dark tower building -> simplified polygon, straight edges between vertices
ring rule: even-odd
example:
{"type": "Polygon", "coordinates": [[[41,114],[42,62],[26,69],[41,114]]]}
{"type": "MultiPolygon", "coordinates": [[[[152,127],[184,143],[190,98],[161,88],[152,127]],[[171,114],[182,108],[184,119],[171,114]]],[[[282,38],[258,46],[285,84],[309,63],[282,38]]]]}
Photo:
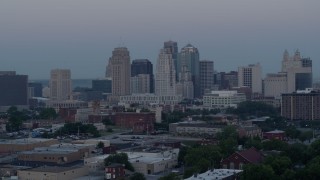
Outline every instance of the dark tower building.
{"type": "Polygon", "coordinates": [[[0,71],[0,106],[27,106],[28,104],[28,76],[26,75],[18,75],[13,71],[0,71]]]}
{"type": "Polygon", "coordinates": [[[28,83],[29,93],[34,96],[31,97],[42,97],[42,89],[43,87],[41,83],[34,82],[30,82],[28,83]],[[31,91],[33,92],[30,92],[31,91]]]}
{"type": "Polygon", "coordinates": [[[135,59],[137,60],[133,60],[131,66],[131,77],[134,77],[139,75],[140,74],[148,74],[150,77],[150,93],[154,93],[154,82],[153,67],[152,63],[147,59],[135,59]]]}
{"type": "Polygon", "coordinates": [[[112,91],[112,80],[108,79],[98,79],[96,80],[92,80],[92,90],[95,91],[101,91],[103,93],[110,93],[111,95],[112,91]]]}

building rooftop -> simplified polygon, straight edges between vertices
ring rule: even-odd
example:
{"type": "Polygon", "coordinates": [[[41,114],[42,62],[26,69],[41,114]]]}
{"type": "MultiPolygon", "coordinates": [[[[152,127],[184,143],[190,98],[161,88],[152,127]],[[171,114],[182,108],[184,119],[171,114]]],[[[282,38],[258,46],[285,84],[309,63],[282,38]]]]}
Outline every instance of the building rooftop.
{"type": "Polygon", "coordinates": [[[50,139],[34,138],[25,138],[23,139],[0,139],[0,144],[22,144],[20,145],[27,144],[31,144],[44,142],[51,141],[57,141],[54,139],[50,139]]]}
{"type": "Polygon", "coordinates": [[[215,169],[211,170],[208,170],[207,172],[200,174],[194,175],[184,180],[220,180],[225,179],[231,176],[238,174],[242,172],[242,170],[224,169],[215,169]]]}
{"type": "Polygon", "coordinates": [[[42,172],[57,173],[58,173],[71,170],[81,168],[83,167],[77,166],[68,167],[54,166],[42,166],[40,167],[30,169],[26,169],[26,171],[42,172]]]}

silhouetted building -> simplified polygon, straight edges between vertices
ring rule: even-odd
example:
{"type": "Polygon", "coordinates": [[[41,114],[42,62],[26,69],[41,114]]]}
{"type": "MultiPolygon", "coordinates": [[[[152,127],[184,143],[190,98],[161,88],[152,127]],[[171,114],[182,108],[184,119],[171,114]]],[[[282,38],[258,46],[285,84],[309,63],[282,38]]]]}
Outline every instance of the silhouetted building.
{"type": "Polygon", "coordinates": [[[27,106],[28,104],[28,76],[26,75],[16,75],[16,72],[12,71],[0,71],[0,106],[27,106]]]}
{"type": "Polygon", "coordinates": [[[33,82],[29,82],[28,84],[29,94],[33,96],[30,97],[42,97],[42,88],[43,88],[41,83],[33,82]]]}
{"type": "MultiPolygon", "coordinates": [[[[149,92],[141,92],[144,93],[153,93],[154,91],[154,82],[153,67],[152,63],[147,59],[135,59],[137,60],[133,60],[131,66],[131,77],[135,77],[140,75],[143,74],[144,79],[148,78],[146,76],[147,74],[149,77],[149,92]]],[[[134,93],[133,91],[132,93],[134,93]]]]}
{"type": "Polygon", "coordinates": [[[71,99],[72,88],[71,77],[71,71],[68,69],[53,69],[52,71],[51,69],[50,84],[50,99],[53,100],[67,100],[71,99]]]}
{"type": "Polygon", "coordinates": [[[202,60],[199,65],[200,67],[200,89],[201,97],[205,94],[206,90],[207,92],[211,90],[212,90],[214,83],[214,62],[212,61],[202,60]]]}
{"type": "Polygon", "coordinates": [[[112,93],[112,80],[110,79],[98,79],[96,80],[92,80],[92,90],[95,91],[100,91],[104,93],[112,93]]]}
{"type": "Polygon", "coordinates": [[[177,74],[179,74],[183,69],[183,67],[187,67],[187,69],[191,74],[193,84],[194,88],[194,96],[195,98],[199,98],[200,96],[200,87],[199,60],[199,54],[198,49],[191,45],[192,44],[188,44],[184,47],[183,47],[178,55],[177,66],[177,74]]]}

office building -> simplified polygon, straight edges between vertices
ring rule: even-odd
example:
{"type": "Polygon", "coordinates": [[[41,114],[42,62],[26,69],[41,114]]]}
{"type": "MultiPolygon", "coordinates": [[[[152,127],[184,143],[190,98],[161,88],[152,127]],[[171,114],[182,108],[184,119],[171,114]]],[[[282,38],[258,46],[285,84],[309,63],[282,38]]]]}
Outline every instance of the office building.
{"type": "Polygon", "coordinates": [[[292,93],[286,93],[282,94],[281,109],[281,116],[282,116],[290,120],[320,120],[320,91],[314,91],[311,89],[305,89],[307,90],[303,90],[292,93]]]}
{"type": "Polygon", "coordinates": [[[176,73],[174,68],[174,64],[172,56],[170,49],[161,49],[159,55],[157,62],[157,67],[155,77],[155,94],[159,96],[175,96],[176,94],[176,73]]]}
{"type": "Polygon", "coordinates": [[[116,97],[118,97],[122,95],[126,95],[130,94],[130,77],[131,73],[130,58],[129,52],[127,48],[125,47],[118,47],[113,50],[112,55],[109,60],[109,67],[111,72],[112,84],[112,95],[116,97]]]}
{"type": "Polygon", "coordinates": [[[52,100],[56,100],[60,101],[63,100],[67,100],[71,99],[72,91],[71,75],[71,71],[68,69],[53,69],[52,71],[51,69],[50,80],[50,99],[52,100]]]}
{"type": "Polygon", "coordinates": [[[164,42],[164,44],[163,48],[165,49],[169,49],[170,53],[171,51],[173,61],[174,63],[174,67],[176,74],[176,80],[178,80],[177,64],[178,52],[178,46],[177,42],[171,41],[172,40],[164,42]]]}
{"type": "Polygon", "coordinates": [[[101,91],[103,93],[110,93],[111,95],[112,91],[112,80],[110,79],[98,79],[96,80],[92,80],[92,90],[95,91],[101,91]]]}
{"type": "Polygon", "coordinates": [[[15,106],[23,107],[27,107],[28,103],[28,76],[26,75],[17,75],[15,71],[0,71],[0,106],[6,107],[15,106]]]}
{"type": "Polygon", "coordinates": [[[297,90],[303,90],[307,88],[312,88],[312,60],[309,58],[305,58],[301,57],[299,50],[296,50],[294,56],[290,57],[288,52],[286,49],[283,56],[282,65],[282,72],[286,72],[287,74],[287,93],[291,93],[297,90]]]}
{"type": "Polygon", "coordinates": [[[191,45],[192,44],[187,44],[186,46],[181,49],[180,53],[178,53],[177,66],[176,70],[178,75],[182,70],[182,68],[186,66],[188,71],[190,71],[191,74],[194,87],[194,97],[196,98],[200,97],[200,89],[199,64],[199,54],[198,49],[191,45]]]}
{"type": "Polygon", "coordinates": [[[238,104],[244,101],[246,101],[246,97],[245,94],[241,93],[239,93],[236,91],[211,91],[211,93],[205,94],[203,97],[203,106],[208,107],[217,108],[236,107],[237,107],[238,104]]]}
{"type": "Polygon", "coordinates": [[[30,96],[28,97],[42,97],[42,88],[43,88],[41,83],[33,82],[29,82],[28,85],[29,92],[30,96]]]}
{"type": "Polygon", "coordinates": [[[255,64],[250,64],[249,66],[241,67],[238,68],[238,86],[240,87],[244,86],[249,87],[252,89],[252,93],[257,94],[262,94],[262,69],[259,63],[255,64]]]}
{"type": "Polygon", "coordinates": [[[282,98],[281,97],[281,94],[284,93],[288,92],[287,87],[287,73],[283,72],[282,73],[272,74],[267,74],[267,75],[263,82],[264,96],[267,97],[272,97],[278,99],[282,98]]]}
{"type": "MultiPolygon", "coordinates": [[[[148,75],[149,80],[148,85],[150,86],[146,89],[150,89],[144,93],[154,93],[154,82],[153,67],[152,63],[147,59],[135,59],[137,60],[133,60],[131,66],[131,77],[135,77],[141,75],[139,74],[143,74],[144,75],[139,77],[144,77],[144,78],[148,77],[145,75],[148,75]]],[[[130,92],[133,93],[135,92],[130,92]]]]}
{"type": "Polygon", "coordinates": [[[200,93],[201,97],[206,93],[204,92],[208,91],[212,90],[214,83],[214,63],[213,61],[203,60],[199,62],[200,70],[200,93]]]}
{"type": "Polygon", "coordinates": [[[184,66],[179,74],[179,81],[176,86],[177,90],[177,94],[181,96],[185,99],[193,99],[194,97],[194,88],[192,80],[190,71],[188,70],[187,66],[184,66]]]}
{"type": "Polygon", "coordinates": [[[130,89],[132,94],[150,93],[151,90],[149,89],[151,88],[150,83],[151,83],[150,79],[150,75],[148,74],[138,74],[138,75],[131,77],[130,82],[130,89]]]}

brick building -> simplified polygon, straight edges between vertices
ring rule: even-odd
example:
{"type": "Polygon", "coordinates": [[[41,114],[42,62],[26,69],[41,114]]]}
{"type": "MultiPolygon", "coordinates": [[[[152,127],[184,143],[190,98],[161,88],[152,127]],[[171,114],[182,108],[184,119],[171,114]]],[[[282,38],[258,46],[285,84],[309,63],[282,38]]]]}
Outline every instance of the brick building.
{"type": "Polygon", "coordinates": [[[112,164],[106,167],[105,170],[106,172],[105,177],[107,180],[116,179],[120,178],[125,176],[125,171],[124,164],[121,164],[115,163],[113,164],[112,164]]]}

